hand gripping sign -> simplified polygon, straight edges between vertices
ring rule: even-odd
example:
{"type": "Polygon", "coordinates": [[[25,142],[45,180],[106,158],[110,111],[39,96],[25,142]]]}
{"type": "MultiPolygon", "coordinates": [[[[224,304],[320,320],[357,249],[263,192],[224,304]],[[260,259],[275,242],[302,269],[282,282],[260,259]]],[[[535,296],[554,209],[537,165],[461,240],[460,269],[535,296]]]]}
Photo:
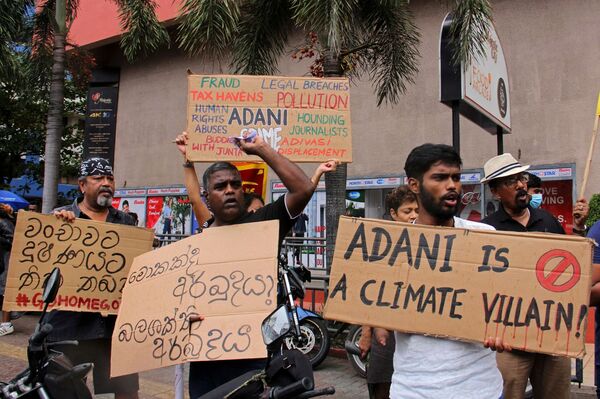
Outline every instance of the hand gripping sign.
{"type": "Polygon", "coordinates": [[[112,339],[111,376],[120,375],[192,361],[207,361],[266,357],[266,352],[260,329],[263,319],[276,308],[278,221],[269,221],[206,229],[202,234],[196,235],[135,258],[124,289],[123,298],[112,339]],[[205,319],[198,321],[200,315],[205,319]]]}
{"type": "Polygon", "coordinates": [[[479,342],[490,336],[499,337],[514,348],[528,351],[579,357],[585,354],[584,340],[591,283],[592,241],[584,238],[542,233],[518,233],[457,229],[341,217],[325,310],[326,318],[408,332],[479,342]]]}
{"type": "Polygon", "coordinates": [[[214,75],[190,75],[188,81],[187,129],[189,136],[187,155],[189,161],[258,161],[259,157],[246,155],[234,143],[258,135],[279,153],[296,162],[321,162],[335,158],[343,162],[352,162],[350,106],[350,86],[347,78],[300,78],[269,76],[214,75]]]}
{"type": "Polygon", "coordinates": [[[62,282],[56,301],[49,305],[49,309],[117,314],[121,300],[121,293],[134,257],[152,249],[153,234],[151,230],[129,226],[81,219],[77,219],[72,223],[59,220],[54,216],[30,212],[19,212],[11,254],[3,310],[32,311],[41,310],[43,304],[41,299],[42,287],[45,278],[55,266],[61,268],[62,282]]]}

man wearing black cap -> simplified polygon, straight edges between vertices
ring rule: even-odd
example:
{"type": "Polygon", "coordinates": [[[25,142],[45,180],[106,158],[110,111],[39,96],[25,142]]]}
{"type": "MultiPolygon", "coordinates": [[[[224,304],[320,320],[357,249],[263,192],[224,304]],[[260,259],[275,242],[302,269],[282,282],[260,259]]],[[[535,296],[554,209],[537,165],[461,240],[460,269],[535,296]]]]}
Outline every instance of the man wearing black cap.
{"type": "MultiPolygon", "coordinates": [[[[557,219],[545,210],[530,206],[527,190],[528,173],[529,165],[521,165],[509,152],[492,158],[485,163],[484,168],[485,177],[480,182],[489,184],[492,193],[500,202],[499,210],[483,219],[482,222],[490,225],[501,231],[532,232],[544,232],[560,234],[566,234],[557,219]]],[[[551,398],[562,399],[570,398],[570,360],[565,357],[519,351],[513,351],[509,353],[497,353],[497,364],[504,380],[503,399],[524,398],[528,377],[531,381],[535,398],[551,398]]]]}
{"type": "MultiPolygon", "coordinates": [[[[100,313],[93,313],[62,311],[52,311],[48,317],[48,322],[54,327],[49,337],[49,341],[78,340],[79,346],[65,346],[58,349],[66,355],[75,364],[90,362],[94,363],[94,394],[115,393],[115,399],[137,399],[139,386],[138,375],[134,374],[113,378],[109,378],[111,342],[116,316],[103,317],[100,313]]],[[[135,225],[134,220],[128,214],[112,208],[112,200],[114,192],[114,179],[112,165],[104,158],[92,158],[83,162],[80,169],[79,188],[83,196],[79,198],[72,204],[55,210],[54,214],[58,218],[71,222],[78,218],[89,219],[103,222],[130,225],[135,225]]]]}

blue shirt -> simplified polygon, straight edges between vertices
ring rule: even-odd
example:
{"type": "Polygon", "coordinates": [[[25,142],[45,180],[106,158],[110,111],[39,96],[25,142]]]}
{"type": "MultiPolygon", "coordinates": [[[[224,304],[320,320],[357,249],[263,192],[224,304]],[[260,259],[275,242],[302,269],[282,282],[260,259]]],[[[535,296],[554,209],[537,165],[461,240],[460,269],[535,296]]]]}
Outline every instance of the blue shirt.
{"type": "MultiPolygon", "coordinates": [[[[594,239],[596,243],[600,244],[600,221],[597,221],[590,229],[588,233],[587,237],[594,239]]],[[[595,246],[594,248],[593,263],[596,263],[600,264],[600,248],[599,246],[595,246]]]]}
{"type": "MultiPolygon", "coordinates": [[[[600,380],[600,313],[600,308],[597,307],[595,314],[595,366],[595,385],[599,386],[600,380]]],[[[600,220],[591,227],[588,233],[587,237],[593,239],[600,244],[600,220]]],[[[594,246],[593,263],[600,263],[600,249],[598,246],[594,246]]]]}

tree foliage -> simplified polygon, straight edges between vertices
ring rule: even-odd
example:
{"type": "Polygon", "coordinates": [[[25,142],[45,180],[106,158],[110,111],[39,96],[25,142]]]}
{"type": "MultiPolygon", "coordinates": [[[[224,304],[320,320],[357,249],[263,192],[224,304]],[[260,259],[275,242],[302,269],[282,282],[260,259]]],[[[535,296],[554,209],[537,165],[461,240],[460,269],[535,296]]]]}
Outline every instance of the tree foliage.
{"type": "Polygon", "coordinates": [[[599,220],[600,220],[600,194],[595,194],[591,197],[589,205],[590,209],[590,210],[588,218],[586,222],[586,225],[590,227],[599,220]]]}
{"type": "MultiPolygon", "coordinates": [[[[80,72],[82,68],[88,70],[94,66],[89,57],[85,63],[69,62],[80,54],[77,49],[65,52],[68,42],[68,31],[77,14],[80,0],[47,0],[34,3],[37,8],[33,11],[34,0],[5,0],[12,3],[12,7],[0,7],[0,21],[19,21],[24,17],[33,16],[31,52],[41,75],[47,71],[44,60],[51,56],[50,88],[47,94],[47,117],[45,126],[44,167],[44,186],[42,211],[46,212],[56,205],[58,180],[61,175],[61,159],[73,149],[78,147],[70,145],[65,146],[64,139],[69,137],[63,122],[65,110],[68,106],[65,102],[71,82],[77,87],[85,81],[89,74],[80,72]]],[[[156,4],[154,0],[115,0],[119,8],[120,25],[125,31],[121,38],[121,45],[127,59],[131,61],[138,57],[154,52],[161,46],[168,44],[169,37],[165,28],[158,21],[156,14],[156,4]]],[[[15,31],[5,28],[0,31],[0,40],[6,47],[0,49],[0,53],[5,50],[14,39],[15,31]]],[[[4,69],[10,63],[0,60],[0,69],[4,69]]],[[[75,158],[67,156],[70,160],[75,158]]]]}
{"type": "MultiPolygon", "coordinates": [[[[182,7],[178,37],[179,45],[190,54],[222,57],[230,52],[234,71],[241,74],[268,75],[276,73],[279,59],[284,54],[290,32],[295,29],[316,34],[318,44],[312,48],[317,52],[316,58],[322,62],[328,56],[341,65],[343,74],[352,78],[366,75],[374,84],[377,97],[377,105],[384,103],[396,104],[408,85],[413,82],[418,70],[420,35],[407,0],[283,0],[274,2],[269,0],[222,1],[210,0],[185,0],[182,7]]],[[[448,2],[455,17],[451,30],[454,34],[455,62],[468,61],[471,57],[481,54],[488,34],[491,11],[489,0],[455,0],[448,2]]]]}
{"type": "MultiPolygon", "coordinates": [[[[277,70],[277,65],[287,46],[290,32],[294,30],[313,32],[322,72],[326,76],[346,75],[352,78],[367,75],[374,85],[378,106],[384,103],[396,104],[418,71],[420,35],[407,0],[182,0],[177,40],[179,46],[191,55],[204,55],[221,58],[231,55],[232,69],[238,74],[274,74],[277,70]]],[[[121,38],[121,46],[128,61],[152,52],[169,43],[169,37],[164,26],[158,23],[155,0],[115,0],[120,10],[121,26],[125,31],[121,38]]],[[[455,63],[465,62],[481,53],[488,34],[491,9],[489,0],[446,0],[455,16],[452,27],[455,63]]],[[[79,0],[46,0],[37,14],[34,32],[36,50],[35,54],[43,55],[52,52],[53,37],[60,39],[76,16],[79,0]]],[[[6,44],[15,34],[12,23],[18,15],[19,7],[30,6],[33,0],[14,0],[15,7],[3,7],[0,11],[0,33],[6,46],[0,48],[0,56],[9,48],[6,44]]],[[[55,84],[50,95],[53,100],[49,109],[46,153],[47,159],[57,159],[56,135],[62,130],[53,114],[57,110],[56,101],[63,87],[55,84]]],[[[326,176],[328,197],[338,197],[340,205],[345,184],[345,167],[341,167],[334,184],[333,176],[326,176]]],[[[334,238],[336,227],[329,224],[332,219],[328,216],[328,248],[330,232],[334,238]]],[[[10,62],[1,59],[0,69],[9,68],[10,62]]],[[[61,65],[62,57],[55,57],[54,64],[55,69],[61,65]]],[[[64,51],[64,42],[58,39],[60,51],[64,51]]],[[[54,172],[57,165],[51,165],[54,172]]]]}
{"type": "MultiPolygon", "coordinates": [[[[11,12],[17,13],[12,18],[13,25],[10,32],[1,27],[3,51],[2,64],[0,74],[0,185],[6,187],[12,178],[28,174],[41,184],[44,170],[44,162],[27,162],[26,155],[42,155],[44,151],[45,131],[50,85],[51,58],[49,50],[34,39],[35,26],[42,16],[33,14],[32,2],[20,1],[10,2],[14,7],[11,12]]],[[[88,53],[81,51],[72,51],[67,59],[67,68],[68,74],[66,86],[64,115],[82,115],[84,111],[84,103],[85,93],[93,60],[88,53]]],[[[83,132],[76,126],[66,126],[61,136],[62,146],[60,169],[61,176],[75,176],[77,167],[80,162],[82,137],[83,132]]],[[[8,18],[4,13],[0,13],[4,19],[8,18]]]]}
{"type": "MultiPolygon", "coordinates": [[[[300,29],[309,35],[310,45],[309,53],[316,57],[320,65],[310,67],[312,72],[328,77],[343,76],[354,78],[367,74],[375,89],[378,106],[384,103],[397,104],[409,83],[413,83],[418,70],[420,36],[407,0],[247,0],[241,1],[187,0],[183,9],[187,13],[181,18],[182,24],[178,33],[180,42],[186,44],[185,49],[192,54],[206,53],[213,56],[221,56],[231,48],[232,69],[238,74],[267,75],[277,73],[277,65],[287,46],[290,32],[300,29]]],[[[489,0],[453,0],[452,5],[455,18],[451,28],[454,35],[454,59],[457,64],[477,55],[486,39],[491,14],[489,0]]],[[[340,165],[337,170],[325,176],[326,185],[327,263],[331,264],[339,217],[344,211],[347,165],[340,165]]]]}
{"type": "Polygon", "coordinates": [[[121,26],[124,32],[121,38],[121,46],[128,61],[133,62],[136,58],[150,54],[156,51],[160,47],[169,43],[169,37],[165,28],[160,24],[156,15],[156,4],[154,0],[116,0],[119,7],[119,15],[121,26]]]}

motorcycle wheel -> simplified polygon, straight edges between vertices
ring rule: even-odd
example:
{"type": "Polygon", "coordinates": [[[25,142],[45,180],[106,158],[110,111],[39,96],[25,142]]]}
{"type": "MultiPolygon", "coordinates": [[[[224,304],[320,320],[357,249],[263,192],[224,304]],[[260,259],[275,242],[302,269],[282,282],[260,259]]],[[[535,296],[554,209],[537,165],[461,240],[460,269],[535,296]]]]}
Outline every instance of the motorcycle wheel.
{"type": "Polygon", "coordinates": [[[289,337],[285,339],[285,346],[289,349],[297,349],[307,356],[313,369],[319,366],[326,357],[330,348],[330,341],[326,326],[322,320],[311,318],[306,318],[300,321],[300,330],[302,338],[302,342],[298,342],[298,340],[293,337],[289,337]]]}
{"type": "MultiPolygon", "coordinates": [[[[354,369],[359,376],[366,378],[366,370],[368,362],[368,355],[366,359],[361,359],[360,356],[348,353],[347,354],[348,359],[354,369]]],[[[362,326],[356,325],[350,327],[348,332],[347,339],[357,346],[362,334],[362,326]]]]}

